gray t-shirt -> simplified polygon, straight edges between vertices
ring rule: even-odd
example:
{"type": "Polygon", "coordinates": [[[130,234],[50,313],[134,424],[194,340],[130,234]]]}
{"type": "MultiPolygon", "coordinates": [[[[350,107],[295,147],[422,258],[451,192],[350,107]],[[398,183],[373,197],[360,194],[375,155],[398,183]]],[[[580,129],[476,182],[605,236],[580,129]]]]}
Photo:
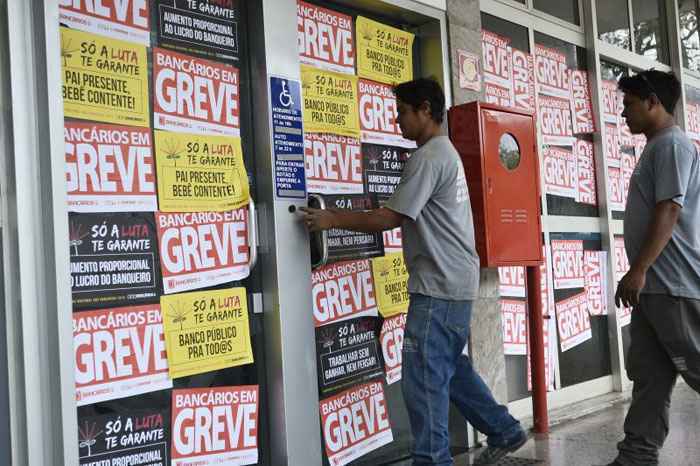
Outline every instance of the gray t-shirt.
{"type": "Polygon", "coordinates": [[[414,152],[405,165],[400,182],[391,198],[387,202],[386,207],[408,217],[401,225],[405,260],[409,274],[408,289],[410,293],[418,293],[440,299],[457,300],[471,300],[476,298],[479,280],[479,260],[475,247],[472,213],[464,170],[457,151],[446,136],[434,137],[414,152]]]}
{"type": "Polygon", "coordinates": [[[652,294],[665,294],[673,296],[700,299],[700,158],[695,147],[679,127],[673,126],[657,134],[648,142],[632,175],[624,220],[624,231],[625,245],[630,263],[634,261],[643,246],[656,204],[669,199],[682,207],[679,219],[673,230],[670,241],[648,271],[646,284],[642,292],[652,294]]]}

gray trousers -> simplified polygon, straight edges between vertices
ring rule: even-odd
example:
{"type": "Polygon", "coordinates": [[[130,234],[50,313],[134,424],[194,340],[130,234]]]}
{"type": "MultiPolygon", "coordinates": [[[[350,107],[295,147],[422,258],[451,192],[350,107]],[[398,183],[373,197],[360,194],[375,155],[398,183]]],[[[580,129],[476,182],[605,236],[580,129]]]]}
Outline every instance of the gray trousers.
{"type": "Polygon", "coordinates": [[[679,373],[689,386],[700,394],[700,300],[681,298],[665,295],[642,294],[639,305],[632,313],[630,332],[631,342],[626,361],[628,375],[633,382],[632,401],[624,424],[625,438],[618,444],[619,454],[617,461],[626,466],[637,466],[658,465],[659,452],[669,432],[669,411],[671,394],[679,373]]]}

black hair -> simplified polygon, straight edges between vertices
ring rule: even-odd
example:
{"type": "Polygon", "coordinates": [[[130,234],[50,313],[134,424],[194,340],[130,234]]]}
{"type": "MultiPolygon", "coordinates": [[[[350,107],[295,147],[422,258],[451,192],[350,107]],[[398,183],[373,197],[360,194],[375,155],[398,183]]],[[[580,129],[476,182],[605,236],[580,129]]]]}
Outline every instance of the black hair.
{"type": "Polygon", "coordinates": [[[421,78],[402,83],[394,86],[393,91],[398,100],[410,105],[416,110],[426,101],[430,103],[431,117],[436,123],[440,124],[444,121],[445,105],[445,97],[442,89],[439,83],[433,78],[421,78]]]}
{"type": "Polygon", "coordinates": [[[651,94],[655,94],[665,109],[669,114],[673,114],[677,103],[681,95],[681,86],[679,81],[672,72],[664,72],[651,69],[639,73],[633,76],[624,77],[620,79],[618,85],[619,89],[625,93],[631,94],[643,99],[647,99],[651,94]]]}

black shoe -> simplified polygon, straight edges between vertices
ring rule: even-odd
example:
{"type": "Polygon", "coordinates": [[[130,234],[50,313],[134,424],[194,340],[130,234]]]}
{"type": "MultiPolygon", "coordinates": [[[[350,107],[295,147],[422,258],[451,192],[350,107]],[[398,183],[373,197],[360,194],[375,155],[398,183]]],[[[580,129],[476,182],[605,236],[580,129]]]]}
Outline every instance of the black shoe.
{"type": "Polygon", "coordinates": [[[523,431],[521,431],[520,436],[510,445],[502,447],[491,446],[487,446],[475,460],[474,465],[494,465],[507,455],[514,452],[523,446],[527,441],[527,434],[523,431]]]}

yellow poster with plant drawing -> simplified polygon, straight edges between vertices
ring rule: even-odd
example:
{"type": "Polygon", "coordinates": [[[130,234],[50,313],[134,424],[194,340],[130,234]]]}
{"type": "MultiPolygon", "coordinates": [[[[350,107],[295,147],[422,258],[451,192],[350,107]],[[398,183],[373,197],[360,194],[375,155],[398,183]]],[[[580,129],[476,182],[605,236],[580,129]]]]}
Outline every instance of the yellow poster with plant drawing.
{"type": "Polygon", "coordinates": [[[356,21],[357,59],[357,69],[359,77],[364,78],[391,85],[413,80],[413,50],[414,34],[359,16],[356,21]]]}
{"type": "Polygon", "coordinates": [[[95,121],[146,127],[150,126],[147,50],[145,46],[61,27],[62,90],[65,116],[95,121]]]}
{"type": "Polygon", "coordinates": [[[239,287],[229,289],[195,292],[161,296],[161,309],[163,316],[169,372],[171,379],[252,363],[253,359],[245,288],[239,287]]]}
{"type": "Polygon", "coordinates": [[[371,259],[372,263],[372,271],[374,279],[375,289],[379,311],[382,316],[386,318],[408,311],[409,297],[407,286],[408,277],[409,277],[404,261],[402,251],[371,259]]]}
{"type": "Polygon", "coordinates": [[[359,139],[360,133],[360,127],[358,105],[358,80],[356,76],[317,69],[306,65],[301,65],[303,97],[303,121],[305,133],[330,133],[359,139]]]}
{"type": "Polygon", "coordinates": [[[155,142],[159,204],[160,210],[166,212],[224,211],[234,210],[248,204],[250,198],[248,178],[244,164],[240,137],[226,136],[208,136],[155,130],[155,142]]]}

